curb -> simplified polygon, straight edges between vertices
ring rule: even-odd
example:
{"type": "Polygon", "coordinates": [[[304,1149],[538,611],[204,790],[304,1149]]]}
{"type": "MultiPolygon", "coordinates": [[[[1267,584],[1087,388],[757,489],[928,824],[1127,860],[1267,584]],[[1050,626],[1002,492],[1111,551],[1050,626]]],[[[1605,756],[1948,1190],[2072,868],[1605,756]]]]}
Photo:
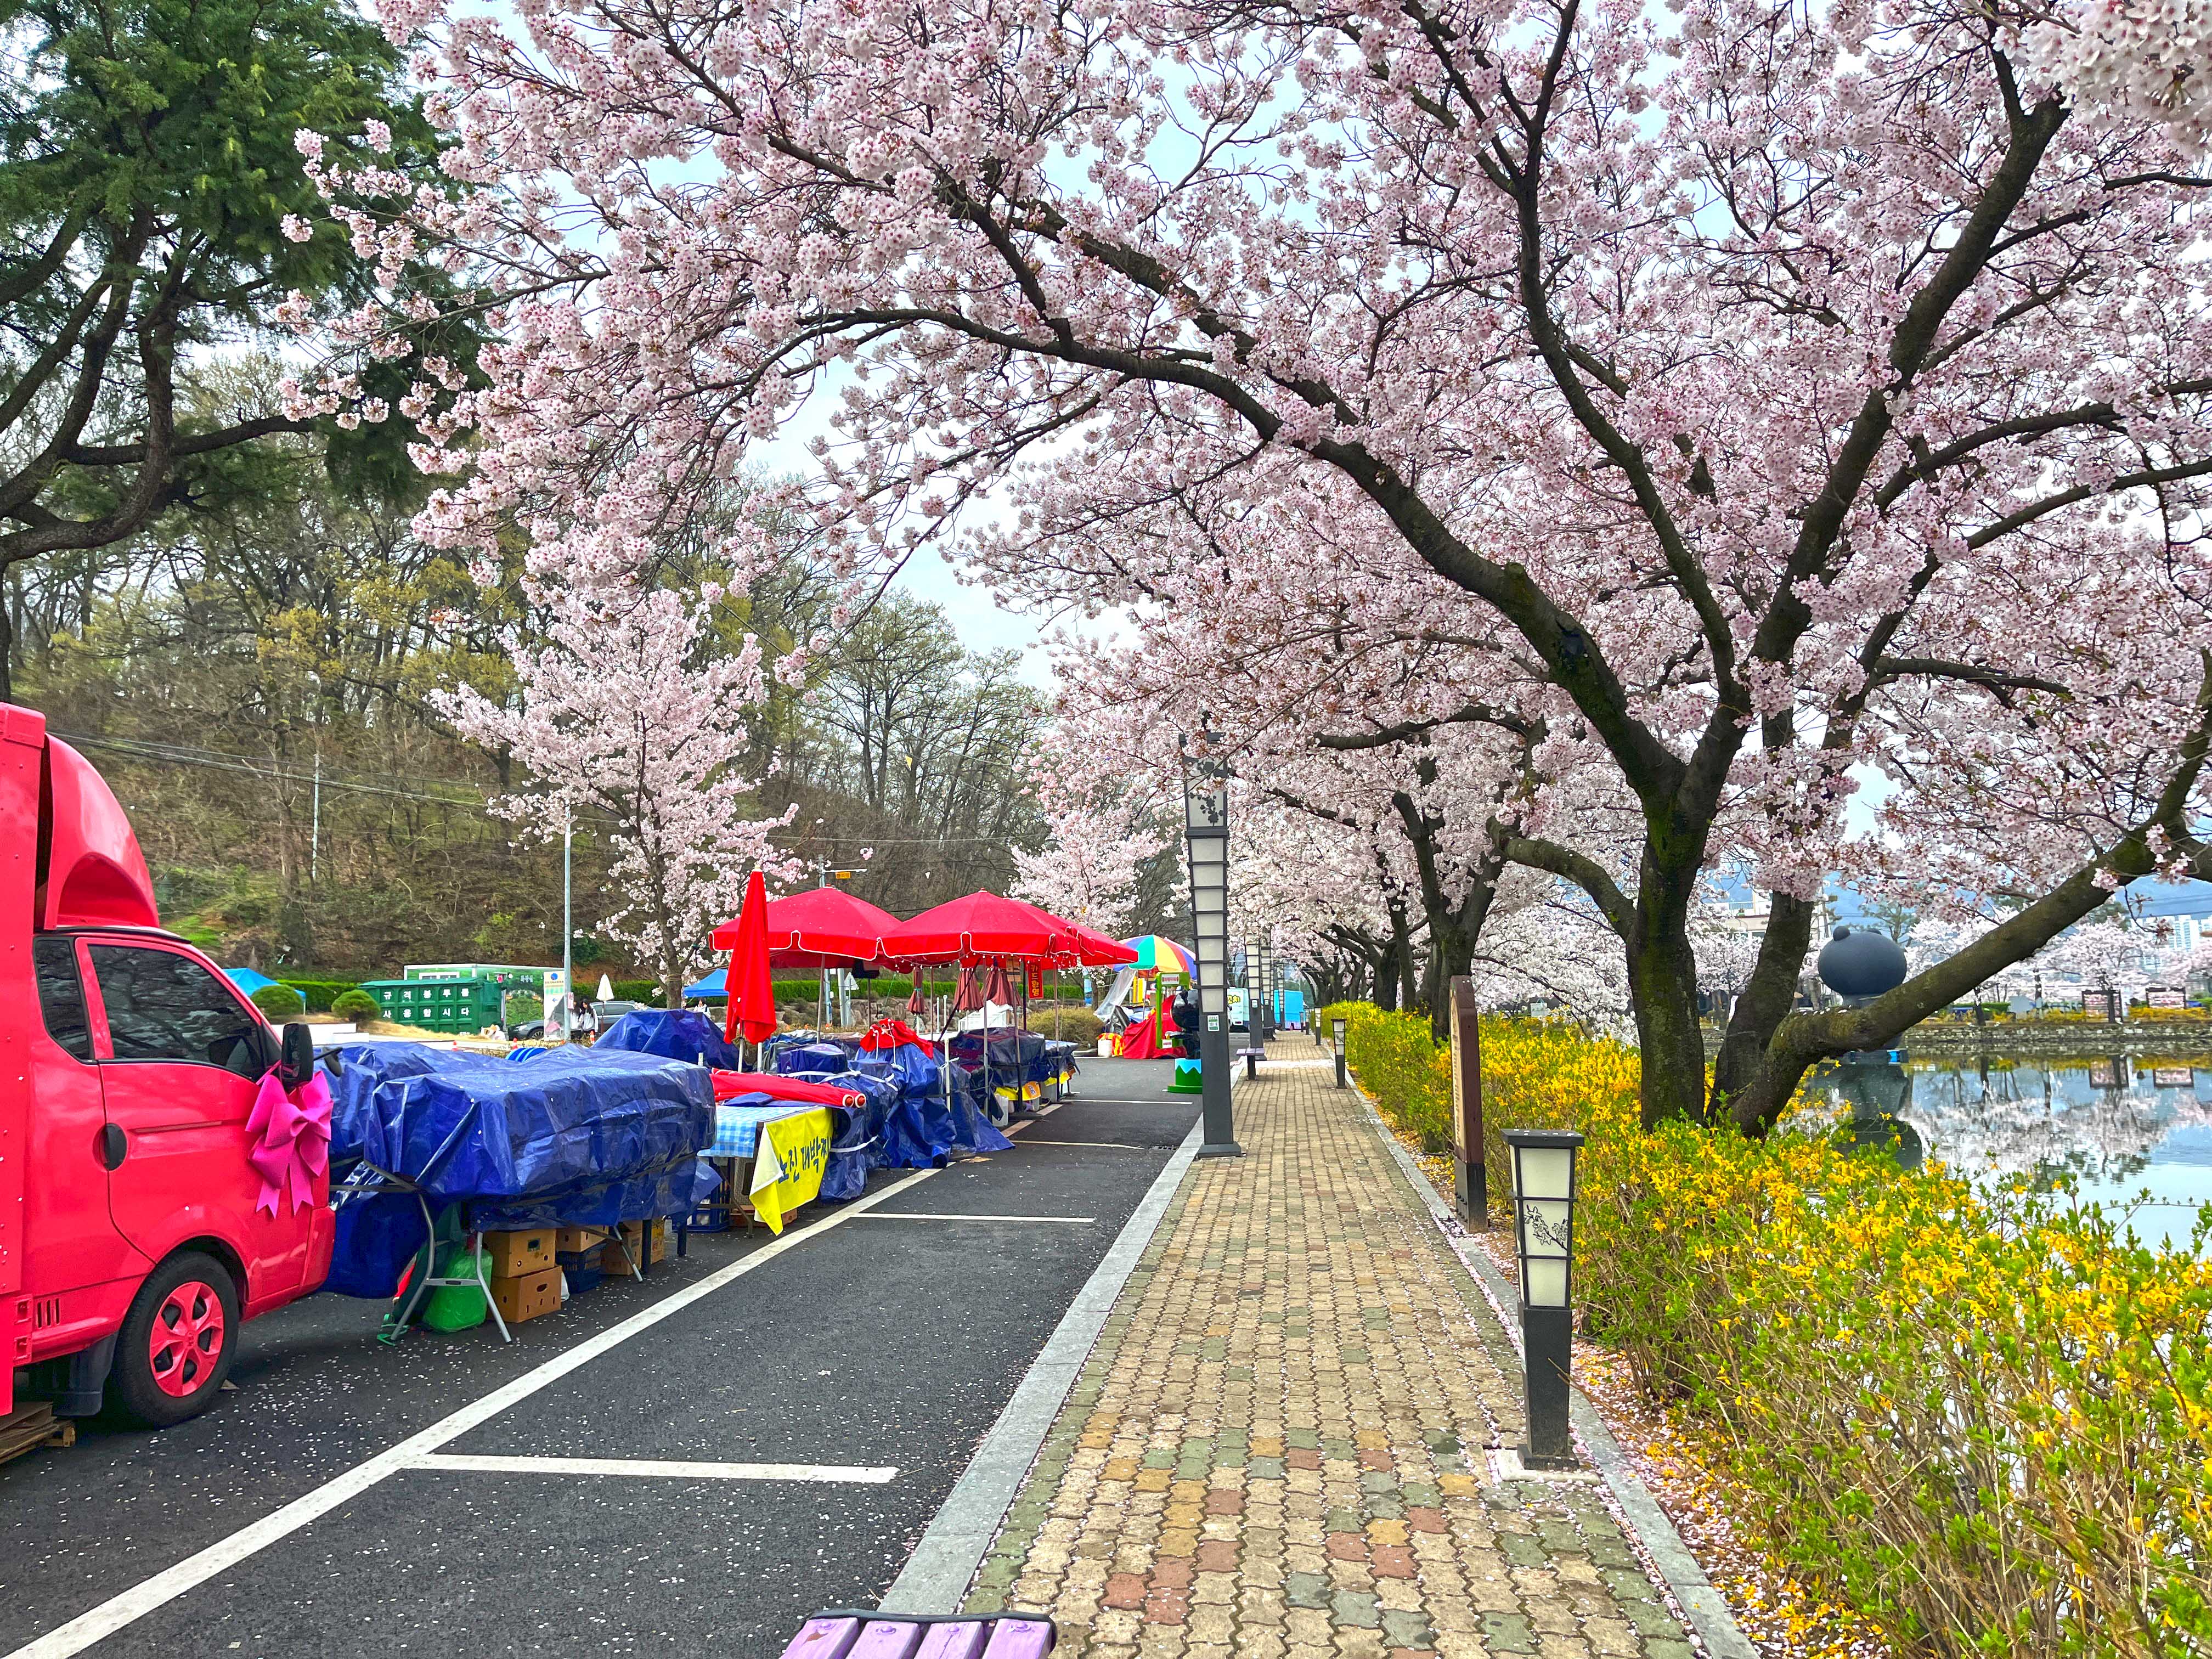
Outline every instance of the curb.
{"type": "MultiPolygon", "coordinates": [[[[1673,1524],[1629,1465],[1608,1425],[1579,1389],[1571,1389],[1571,1426],[1613,1498],[1614,1505],[1703,1647],[1716,1659],[1759,1659],[1757,1652],[1673,1524]]],[[[1480,1285],[1516,1353],[1521,1339],[1504,1310],[1519,1299],[1516,1288],[1504,1279],[1484,1250],[1465,1247],[1466,1229],[1379,1115],[1372,1099],[1355,1080],[1352,1087],[1370,1126],[1425,1205],[1449,1248],[1480,1285]]]]}

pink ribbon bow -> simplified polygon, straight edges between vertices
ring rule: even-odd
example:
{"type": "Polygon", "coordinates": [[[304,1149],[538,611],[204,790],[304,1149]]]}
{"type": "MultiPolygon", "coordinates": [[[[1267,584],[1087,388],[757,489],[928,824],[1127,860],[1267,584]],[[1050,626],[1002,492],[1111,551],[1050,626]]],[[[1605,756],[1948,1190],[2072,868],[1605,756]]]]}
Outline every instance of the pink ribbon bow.
{"type": "Polygon", "coordinates": [[[287,1215],[299,1206],[316,1203],[313,1179],[327,1173],[332,1101],[326,1080],[319,1070],[289,1095],[273,1069],[261,1079],[246,1127],[252,1139],[246,1158],[263,1182],[256,1207],[276,1216],[281,1196],[287,1215]]]}

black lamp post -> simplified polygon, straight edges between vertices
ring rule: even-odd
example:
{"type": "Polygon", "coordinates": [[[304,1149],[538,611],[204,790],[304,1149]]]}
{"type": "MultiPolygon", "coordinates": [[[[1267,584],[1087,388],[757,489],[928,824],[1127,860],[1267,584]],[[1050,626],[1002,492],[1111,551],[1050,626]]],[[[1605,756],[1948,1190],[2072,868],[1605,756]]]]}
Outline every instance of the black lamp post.
{"type": "Polygon", "coordinates": [[[1509,1129],[1504,1135],[1511,1156],[1522,1297],[1528,1442],[1520,1450],[1524,1465],[1534,1470],[1575,1468],[1569,1416],[1572,1325],[1572,1231],[1577,1156],[1584,1138],[1575,1131],[1509,1129]]]}
{"type": "Polygon", "coordinates": [[[1346,1054],[1346,1020],[1343,1016],[1332,1017],[1332,1033],[1335,1066],[1336,1086],[1340,1089],[1348,1087],[1347,1063],[1346,1054]]]}
{"type": "Polygon", "coordinates": [[[1204,1141],[1197,1155],[1202,1158],[1242,1156],[1233,1133],[1227,990],[1230,973],[1227,908],[1228,769],[1214,752],[1218,744],[1207,732],[1207,756],[1185,763],[1186,817],[1200,1019],[1200,1042],[1204,1141]]]}

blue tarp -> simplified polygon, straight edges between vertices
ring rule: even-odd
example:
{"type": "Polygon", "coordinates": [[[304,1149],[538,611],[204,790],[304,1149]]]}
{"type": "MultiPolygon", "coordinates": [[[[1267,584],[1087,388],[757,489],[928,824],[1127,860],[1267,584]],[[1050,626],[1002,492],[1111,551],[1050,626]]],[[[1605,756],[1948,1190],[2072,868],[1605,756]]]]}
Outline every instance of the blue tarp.
{"type": "Polygon", "coordinates": [[[864,1191],[868,1170],[885,1166],[883,1154],[888,1122],[898,1111],[899,1091],[896,1082],[878,1075],[848,1071],[792,1076],[799,1080],[823,1084],[857,1092],[864,1097],[865,1106],[857,1109],[831,1109],[837,1128],[819,1195],[827,1200],[840,1200],[860,1197],[864,1191]]]}
{"type": "MultiPolygon", "coordinates": [[[[560,1048],[520,1060],[403,1043],[343,1045],[325,1067],[333,1093],[331,1161],[339,1177],[362,1162],[421,1187],[434,1212],[458,1204],[468,1228],[606,1225],[690,1212],[715,1189],[716,1179],[699,1154],[713,1139],[713,1097],[708,1072],[694,1063],[630,1052],[560,1048]]],[[[390,1296],[401,1267],[424,1240],[421,1208],[413,1195],[386,1194],[349,1200],[339,1207],[332,1273],[325,1289],[362,1296],[390,1296]]]]}
{"type": "Polygon", "coordinates": [[[255,991],[279,982],[271,977],[249,968],[225,969],[225,975],[242,992],[250,997],[255,991]]]}
{"type": "Polygon", "coordinates": [[[750,1069],[712,1019],[695,1011],[641,1010],[621,1016],[593,1042],[592,1052],[629,1051],[705,1064],[714,1068],[740,1072],[750,1069]]]}
{"type": "Polygon", "coordinates": [[[830,1039],[821,1039],[771,1048],[770,1068],[775,1075],[794,1075],[844,1072],[851,1064],[858,1046],[830,1039]]]}
{"type": "Polygon", "coordinates": [[[683,989],[685,999],[724,999],[727,995],[726,968],[717,968],[701,980],[686,985],[683,989]]]}
{"type": "Polygon", "coordinates": [[[951,1158],[1009,1149],[1012,1143],[990,1123],[977,1079],[956,1065],[951,1099],[948,1103],[941,1063],[936,1056],[908,1044],[881,1051],[860,1051],[854,1063],[856,1071],[895,1083],[900,1092],[884,1126],[881,1166],[895,1168],[927,1168],[951,1158]]]}

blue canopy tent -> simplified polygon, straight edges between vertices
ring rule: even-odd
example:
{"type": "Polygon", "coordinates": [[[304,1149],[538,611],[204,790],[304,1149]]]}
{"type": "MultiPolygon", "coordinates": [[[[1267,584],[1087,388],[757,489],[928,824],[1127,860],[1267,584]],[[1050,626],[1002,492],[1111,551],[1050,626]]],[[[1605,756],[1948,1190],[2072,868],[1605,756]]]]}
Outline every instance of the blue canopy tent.
{"type": "Polygon", "coordinates": [[[717,1000],[726,999],[726,967],[718,967],[700,980],[684,987],[684,996],[687,999],[717,1000]]]}
{"type": "Polygon", "coordinates": [[[258,990],[279,981],[251,968],[231,968],[223,970],[227,977],[242,992],[250,997],[258,990]]]}

